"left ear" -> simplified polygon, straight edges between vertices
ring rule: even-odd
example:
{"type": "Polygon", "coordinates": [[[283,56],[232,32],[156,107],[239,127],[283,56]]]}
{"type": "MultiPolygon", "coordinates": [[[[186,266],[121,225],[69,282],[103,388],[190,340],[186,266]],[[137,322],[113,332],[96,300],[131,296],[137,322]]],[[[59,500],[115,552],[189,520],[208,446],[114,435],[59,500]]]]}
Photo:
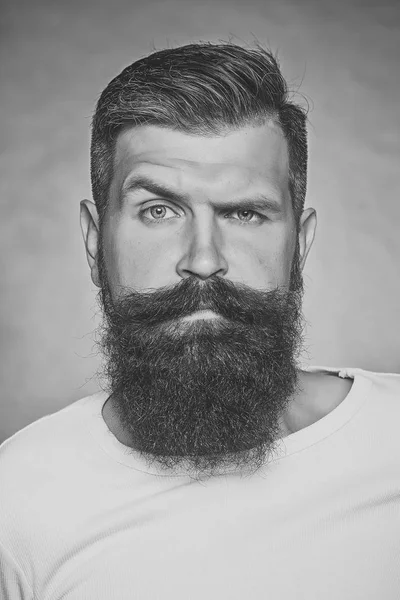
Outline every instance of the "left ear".
{"type": "Polygon", "coordinates": [[[314,240],[317,223],[317,218],[315,209],[311,208],[307,208],[302,214],[300,220],[299,238],[300,256],[300,266],[303,271],[303,267],[304,268],[307,257],[312,245],[314,240]]]}

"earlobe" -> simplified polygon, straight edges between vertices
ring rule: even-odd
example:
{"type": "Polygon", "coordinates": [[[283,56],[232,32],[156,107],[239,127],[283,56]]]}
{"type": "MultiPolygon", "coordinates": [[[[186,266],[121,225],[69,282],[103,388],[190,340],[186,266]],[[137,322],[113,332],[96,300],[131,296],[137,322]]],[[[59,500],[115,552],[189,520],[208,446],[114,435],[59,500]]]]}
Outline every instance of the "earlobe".
{"type": "Polygon", "coordinates": [[[312,245],[314,240],[317,223],[317,217],[315,209],[311,208],[307,208],[302,214],[300,221],[299,241],[300,251],[300,265],[302,270],[304,268],[307,257],[312,245]]]}
{"type": "Polygon", "coordinates": [[[85,246],[87,259],[91,273],[91,277],[93,282],[97,287],[101,287],[99,278],[97,257],[98,253],[99,233],[99,222],[97,210],[95,204],[89,200],[86,199],[80,202],[80,221],[82,234],[85,246]]]}

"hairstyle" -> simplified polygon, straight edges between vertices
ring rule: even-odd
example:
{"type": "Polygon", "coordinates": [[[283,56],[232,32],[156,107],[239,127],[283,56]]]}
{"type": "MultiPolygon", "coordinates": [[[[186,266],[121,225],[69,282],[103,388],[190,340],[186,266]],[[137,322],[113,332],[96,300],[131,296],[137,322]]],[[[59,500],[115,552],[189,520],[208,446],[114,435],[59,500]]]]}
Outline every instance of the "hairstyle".
{"type": "Polygon", "coordinates": [[[277,59],[269,52],[258,45],[254,48],[243,48],[234,44],[199,43],[158,51],[129,65],[109,83],[100,96],[92,122],[91,155],[91,176],[93,197],[97,207],[101,224],[106,210],[110,185],[113,175],[114,152],[117,135],[125,126],[155,125],[196,135],[213,136],[248,125],[260,125],[271,119],[280,126],[288,144],[289,162],[289,187],[297,224],[303,210],[306,192],[307,172],[307,151],[306,110],[290,101],[288,86],[281,73],[277,59]]]}

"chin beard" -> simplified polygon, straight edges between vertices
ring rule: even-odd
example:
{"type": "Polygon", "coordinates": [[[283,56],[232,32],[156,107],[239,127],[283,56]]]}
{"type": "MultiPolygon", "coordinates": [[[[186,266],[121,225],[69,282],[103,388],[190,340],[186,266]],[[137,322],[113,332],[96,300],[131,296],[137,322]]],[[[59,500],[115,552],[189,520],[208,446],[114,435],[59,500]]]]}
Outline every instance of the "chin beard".
{"type": "Polygon", "coordinates": [[[101,286],[99,298],[104,314],[100,345],[106,359],[104,374],[108,382],[106,389],[112,396],[113,410],[132,450],[139,453],[149,467],[154,464],[163,471],[172,472],[178,467],[191,477],[208,476],[232,469],[253,472],[262,467],[275,449],[281,433],[280,421],[297,389],[298,377],[297,362],[302,340],[302,325],[301,306],[303,287],[297,248],[293,264],[290,288],[261,291],[216,276],[202,282],[193,277],[181,280],[176,286],[140,293],[128,289],[121,298],[113,300],[108,285],[102,253],[99,262],[101,286]],[[220,318],[208,320],[185,321],[181,318],[204,308],[212,309],[220,318]]]}

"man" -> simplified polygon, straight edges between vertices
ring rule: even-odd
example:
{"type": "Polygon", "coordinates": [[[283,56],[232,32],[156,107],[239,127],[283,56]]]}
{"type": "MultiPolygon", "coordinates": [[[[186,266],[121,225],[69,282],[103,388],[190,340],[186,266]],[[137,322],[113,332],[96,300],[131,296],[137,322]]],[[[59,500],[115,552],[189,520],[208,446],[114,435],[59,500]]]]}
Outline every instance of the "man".
{"type": "Polygon", "coordinates": [[[94,201],[81,202],[81,224],[92,280],[99,288],[104,317],[102,342],[108,388],[35,422],[5,442],[1,449],[0,535],[1,597],[49,600],[114,599],[223,599],[392,600],[400,598],[400,473],[398,424],[400,417],[400,375],[369,373],[359,369],[300,368],[302,271],[316,231],[315,209],[304,209],[307,163],[306,114],[291,99],[275,58],[262,48],[245,49],[229,44],[194,44],[153,54],[130,65],[106,87],[97,105],[92,131],[91,168],[94,201]]]}

